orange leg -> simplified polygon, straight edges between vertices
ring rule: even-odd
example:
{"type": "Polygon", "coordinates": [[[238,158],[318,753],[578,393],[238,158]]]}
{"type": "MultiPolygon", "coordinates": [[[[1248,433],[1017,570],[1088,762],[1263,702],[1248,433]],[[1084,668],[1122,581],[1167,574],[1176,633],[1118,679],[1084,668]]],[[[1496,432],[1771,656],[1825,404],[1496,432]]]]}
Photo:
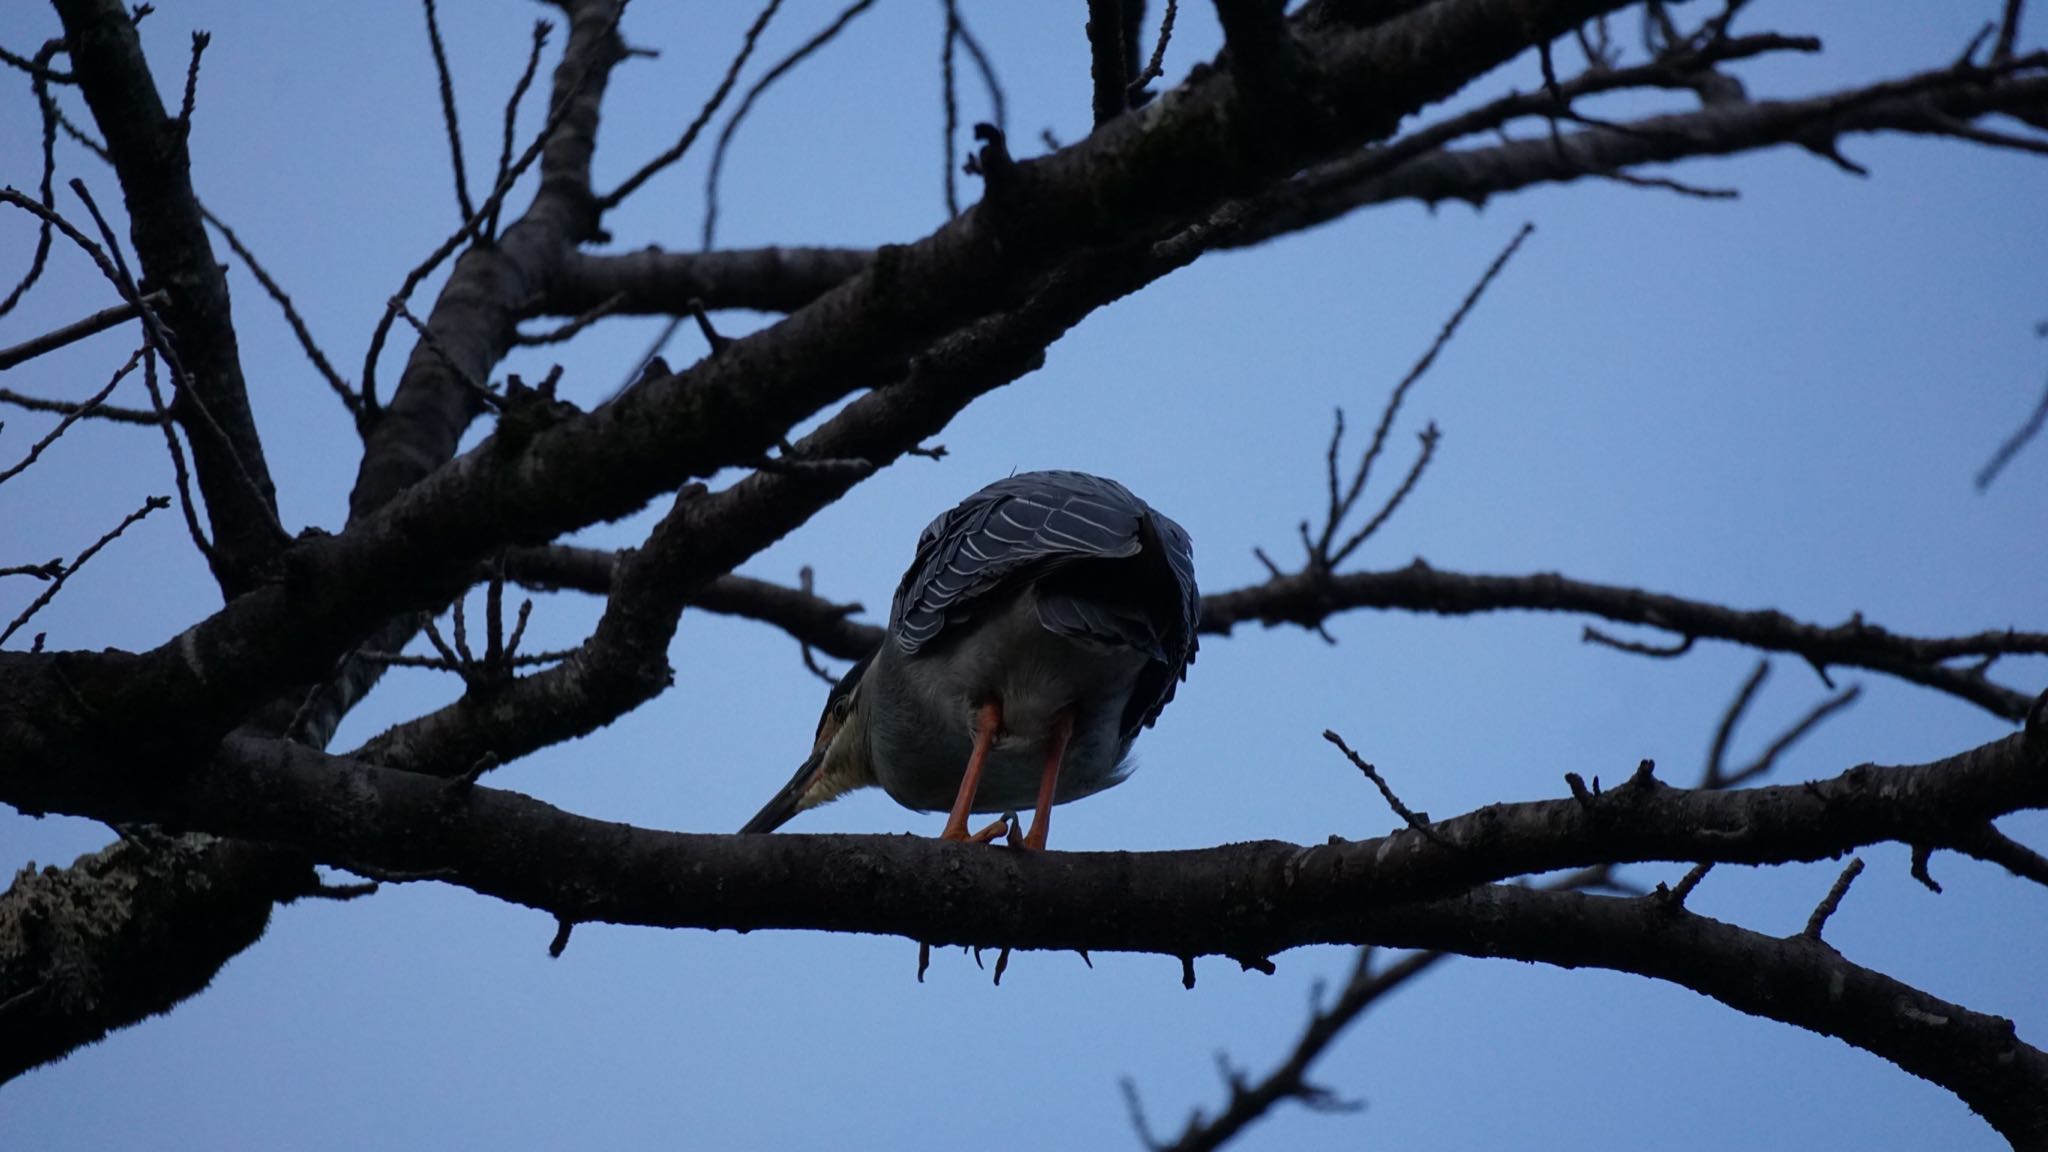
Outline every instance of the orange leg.
{"type": "Polygon", "coordinates": [[[1058,775],[1072,733],[1072,715],[1063,711],[1054,718],[1035,812],[1031,826],[1023,841],[1023,847],[1041,850],[1045,848],[1049,827],[1050,816],[1058,775]]]}
{"type": "Polygon", "coordinates": [[[1006,826],[1006,820],[1000,819],[990,826],[970,835],[967,830],[967,823],[993,741],[1001,724],[1001,711],[998,704],[992,701],[981,705],[976,716],[976,731],[973,749],[947,822],[941,834],[941,839],[987,843],[1001,833],[1006,826]]]}

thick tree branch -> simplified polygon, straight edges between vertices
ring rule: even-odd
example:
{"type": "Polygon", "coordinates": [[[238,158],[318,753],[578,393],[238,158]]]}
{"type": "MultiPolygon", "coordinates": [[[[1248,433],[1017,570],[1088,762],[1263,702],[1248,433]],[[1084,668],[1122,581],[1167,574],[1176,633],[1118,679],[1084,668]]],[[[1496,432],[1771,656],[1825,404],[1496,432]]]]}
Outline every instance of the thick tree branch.
{"type": "Polygon", "coordinates": [[[1256,956],[1330,937],[1362,907],[1437,898],[1508,877],[1609,863],[1693,861],[1763,864],[1821,860],[1881,842],[1947,845],[2012,812],[2048,806],[2048,719],[2027,730],[1926,765],[1862,766],[1810,783],[1725,791],[1667,788],[1644,767],[1624,785],[1565,799],[1494,805],[1417,830],[1310,847],[1268,842],[1160,853],[1013,853],[900,836],[727,837],[655,831],[578,817],[528,797],[478,786],[451,792],[445,780],[321,753],[289,742],[234,737],[206,766],[158,788],[134,788],[131,772],[86,765],[51,775],[0,763],[0,798],[26,811],[52,811],[116,822],[146,820],[181,828],[302,845],[322,863],[435,874],[483,893],[571,917],[680,927],[803,928],[897,934],[938,942],[1256,956]],[[950,898],[965,890],[985,896],[962,904],[950,898]]]}
{"type": "Polygon", "coordinates": [[[168,1010],[206,987],[225,959],[254,943],[266,928],[272,904],[311,893],[318,881],[306,864],[280,866],[278,855],[269,849],[203,836],[171,837],[140,831],[63,869],[25,867],[0,900],[0,1078],[0,1082],[104,1037],[108,1032],[168,1010]]]}
{"type": "Polygon", "coordinates": [[[1098,128],[1123,113],[1128,105],[1127,88],[1134,75],[1127,65],[1129,54],[1124,40],[1125,22],[1122,3],[1118,0],[1087,0],[1086,38],[1089,48],[1093,122],[1098,128]]]}
{"type": "Polygon", "coordinates": [[[274,487],[248,404],[224,272],[213,254],[190,180],[185,127],[165,112],[129,14],[119,0],[57,0],[73,70],[101,131],[128,205],[132,237],[147,290],[166,290],[171,298],[163,311],[185,374],[171,413],[187,431],[214,538],[211,558],[224,595],[231,598],[253,587],[286,542],[278,528],[274,487]]]}
{"type": "Polygon", "coordinates": [[[1954,137],[1951,125],[1995,113],[2048,107],[2048,79],[2039,59],[2017,62],[1992,76],[1976,69],[1946,69],[1802,100],[1717,103],[1695,112],[1667,115],[1486,147],[1456,149],[1440,146],[1468,133],[1490,130],[1508,119],[1499,113],[1520,103],[1530,115],[1539,96],[1514,96],[1487,113],[1473,115],[1424,149],[1405,149],[1400,141],[1303,172],[1270,194],[1270,210],[1251,218],[1224,245],[1245,246],[1327,222],[1362,206],[1399,200],[1486,202],[1491,197],[1535,184],[1563,182],[1696,157],[1732,155],[1782,145],[1836,140],[1841,136],[1897,132],[1954,137]]]}
{"type": "MultiPolygon", "coordinates": [[[[214,970],[255,940],[280,894],[273,879],[303,867],[303,859],[287,851],[249,845],[209,845],[187,839],[181,850],[150,861],[142,849],[113,858],[106,869],[74,869],[52,880],[74,891],[73,910],[98,908],[102,922],[66,928],[126,992],[91,1004],[67,1001],[77,1020],[52,1022],[36,1060],[46,1059],[167,1007],[202,988],[214,970]],[[215,912],[183,918],[177,935],[158,927],[157,917],[180,914],[170,895],[181,888],[205,892],[215,912]],[[146,864],[165,879],[152,888],[146,864]]],[[[588,162],[603,71],[614,58],[613,5],[606,0],[579,0],[573,13],[575,31],[556,80],[558,100],[573,92],[588,101],[566,110],[542,154],[542,188],[532,208],[487,256],[459,261],[442,296],[449,326],[473,324],[483,346],[450,334],[448,342],[477,353],[487,372],[510,339],[516,309],[535,293],[518,274],[564,253],[588,221],[588,162]]],[[[357,514],[381,505],[391,494],[447,460],[469,415],[452,369],[435,356],[416,354],[405,380],[370,433],[354,499],[357,514]]],[[[291,730],[319,744],[383,669],[368,661],[348,662],[325,694],[294,692],[262,714],[254,708],[283,684],[309,682],[330,670],[329,666],[255,687],[240,716],[222,716],[226,724],[253,720],[258,730],[291,730]]],[[[233,331],[228,327],[224,281],[208,255],[205,272],[222,285],[218,297],[207,296],[207,276],[170,283],[174,296],[196,285],[202,291],[185,302],[217,302],[198,328],[180,320],[181,344],[195,336],[227,340],[195,355],[202,368],[223,348],[233,369],[233,331]]],[[[21,951],[0,944],[0,1001],[11,1003],[35,990],[18,982],[54,964],[75,966],[83,961],[50,953],[43,938],[13,936],[21,951]]],[[[161,199],[182,210],[188,201],[195,229],[203,212],[191,198],[181,136],[175,150],[175,183],[127,198],[148,270],[144,213],[161,199]]],[[[132,73],[116,87],[162,114],[131,31],[113,37],[132,73]]],[[[403,618],[385,635],[390,647],[401,646],[414,625],[403,618]]],[[[0,684],[0,699],[32,708],[9,684],[0,684]]],[[[176,759],[177,749],[160,747],[142,762],[176,759]]],[[[14,919],[0,908],[0,937],[14,919]]],[[[218,521],[224,509],[209,496],[209,509],[218,521]]],[[[110,129],[109,146],[119,154],[118,136],[110,129]]],[[[194,353],[185,353],[187,371],[194,370],[194,353]]],[[[125,29],[128,17],[113,7],[125,29]]]]}
{"type": "Polygon", "coordinates": [[[1671,898],[1609,899],[1485,885],[1503,877],[1602,862],[1699,859],[1755,863],[1821,859],[1878,840],[1936,841],[2016,808],[2048,806],[2048,719],[2022,732],[1933,764],[1860,768],[1811,784],[1717,793],[1662,787],[1643,772],[1624,786],[1586,798],[1492,806],[1419,832],[1313,847],[1268,843],[1161,853],[1022,853],[915,838],[872,836],[708,836],[658,832],[577,817],[520,795],[337,759],[288,742],[230,739],[209,766],[172,785],[145,791],[92,778],[28,779],[8,765],[0,780],[7,801],[109,819],[135,818],[303,845],[320,861],[380,874],[427,875],[551,913],[561,920],[736,929],[791,927],[904,935],[929,943],[1260,957],[1307,943],[1372,943],[1637,972],[1695,989],[1740,1009],[1845,1039],[1955,1092],[2005,1133],[2048,1134],[2048,1057],[2015,1039],[2010,1023],[1973,1013],[1851,964],[1831,947],[1800,935],[1774,939],[1692,914],[1671,898]]]}
{"type": "Polygon", "coordinates": [[[610,299],[621,298],[613,312],[634,315],[686,315],[694,299],[710,310],[741,309],[770,312],[791,312],[801,308],[862,270],[873,256],[871,250],[844,248],[771,248],[682,253],[652,247],[617,255],[569,254],[550,281],[546,295],[531,315],[580,315],[610,299]]]}
{"type": "Polygon", "coordinates": [[[507,762],[552,742],[595,730],[668,685],[665,651],[679,611],[705,586],[837,499],[871,471],[913,450],[974,398],[1037,367],[1043,349],[1101,300],[1133,289],[1194,258],[1202,249],[1200,233],[1175,243],[1102,250],[1047,279],[1020,308],[995,316],[932,348],[902,381],[859,398],[794,446],[793,459],[861,461],[855,470],[764,469],[716,495],[684,495],[644,543],[614,568],[608,607],[596,633],[571,660],[508,685],[487,700],[467,699],[388,731],[364,748],[365,755],[421,770],[490,753],[507,762]]]}

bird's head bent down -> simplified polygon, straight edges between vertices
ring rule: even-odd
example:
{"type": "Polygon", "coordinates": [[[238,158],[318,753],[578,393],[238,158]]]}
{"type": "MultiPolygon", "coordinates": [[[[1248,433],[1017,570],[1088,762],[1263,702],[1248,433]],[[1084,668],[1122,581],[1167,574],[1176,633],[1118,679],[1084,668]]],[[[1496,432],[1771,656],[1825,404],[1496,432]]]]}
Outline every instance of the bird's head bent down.
{"type": "Polygon", "coordinates": [[[942,838],[987,840],[1003,822],[969,835],[965,824],[970,813],[1034,811],[1025,846],[1043,848],[1050,807],[1110,787],[1128,775],[1130,745],[1168,703],[1195,654],[1199,606],[1191,542],[1182,527],[1113,480],[1074,471],[1020,473],[988,485],[931,522],[896,590],[881,644],[836,683],[814,734],[812,751],[792,778],[742,830],[762,833],[849,790],[875,785],[912,810],[949,812],[942,838]]]}
{"type": "Polygon", "coordinates": [[[740,831],[744,833],[772,832],[800,812],[828,802],[849,791],[876,784],[868,749],[859,683],[873,660],[872,652],[853,665],[832,688],[818,722],[812,750],[789,781],[740,831]]]}

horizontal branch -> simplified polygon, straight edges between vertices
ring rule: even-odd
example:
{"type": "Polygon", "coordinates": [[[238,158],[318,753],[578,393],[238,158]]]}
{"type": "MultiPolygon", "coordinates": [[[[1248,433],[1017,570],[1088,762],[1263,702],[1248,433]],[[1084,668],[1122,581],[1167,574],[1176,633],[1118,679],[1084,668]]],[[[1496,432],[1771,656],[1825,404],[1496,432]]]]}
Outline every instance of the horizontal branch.
{"type": "MultiPolygon", "coordinates": [[[[24,362],[140,317],[141,310],[133,304],[124,302],[102,310],[90,316],[13,346],[0,349],[0,372],[10,369],[24,362]]],[[[161,309],[169,300],[168,294],[160,289],[143,295],[139,304],[152,309],[161,309]]]]}
{"type": "MultiPolygon", "coordinates": [[[[863,609],[860,604],[840,604],[801,589],[731,573],[712,580],[685,597],[689,606],[709,612],[760,621],[775,626],[803,644],[844,659],[855,659],[873,648],[880,638],[879,628],[850,618],[863,609]]],[[[506,556],[506,577],[535,591],[571,590],[609,594],[617,552],[567,545],[514,550],[506,556]]]]}
{"type": "Polygon", "coordinates": [[[1961,698],[2004,718],[2017,720],[2027,714],[2030,697],[1989,680],[1981,670],[1949,667],[1940,662],[1971,656],[2048,653],[2048,634],[1998,630],[1951,638],[1923,638],[1896,634],[1856,616],[1832,628],[1803,622],[1776,610],[1740,610],[1640,589],[1581,581],[1550,572],[1511,577],[1440,571],[1419,560],[1402,569],[1331,575],[1297,573],[1203,599],[1202,629],[1226,634],[1242,623],[1316,625],[1341,611],[1360,608],[1389,608],[1454,616],[1513,609],[1580,613],[1667,630],[1683,637],[1724,640],[1767,651],[1782,651],[1802,657],[1822,673],[1829,667],[1859,667],[1881,672],[1961,698]]]}
{"type": "MultiPolygon", "coordinates": [[[[1943,662],[1969,657],[2048,654],[2048,633],[1990,630],[1966,636],[1933,638],[1900,635],[1856,617],[1833,627],[1804,622],[1776,610],[1742,610],[1635,588],[1581,581],[1550,572],[1518,576],[1467,574],[1435,568],[1419,561],[1401,569],[1322,576],[1302,572],[1203,597],[1200,626],[1204,634],[1227,635],[1243,624],[1317,626],[1342,612],[1363,609],[1394,609],[1450,615],[1519,610],[1569,612],[1664,629],[1689,640],[1713,639],[1800,656],[1817,668],[1858,667],[1881,672],[1961,698],[2009,720],[2025,716],[2030,697],[1990,680],[1981,669],[1949,667],[1943,662]]],[[[856,660],[881,642],[881,628],[847,618],[841,606],[793,588],[757,581],[729,586],[708,609],[767,622],[826,655],[856,660]]],[[[513,566],[513,578],[538,587],[606,593],[612,553],[597,550],[552,548],[545,562],[534,552],[513,566]]]]}
{"type": "MultiPolygon", "coordinates": [[[[2048,80],[2040,58],[2016,63],[1995,77],[1973,68],[1950,68],[1805,99],[1716,103],[1694,112],[1657,116],[1501,144],[1460,149],[1436,146],[1405,156],[1401,140],[1304,171],[1275,190],[1270,209],[1247,220],[1223,245],[1248,246],[1332,220],[1360,207],[1401,200],[1485,202],[1494,196],[1541,183],[1565,182],[1690,158],[1729,155],[1789,144],[1832,143],[1843,135],[1906,133],[1969,139],[1954,127],[1984,115],[2037,109],[2048,103],[2048,80]]],[[[1491,127],[1474,116],[1474,131],[1491,127]]]]}
{"type": "Polygon", "coordinates": [[[290,742],[230,738],[206,768],[148,791],[78,773],[25,780],[16,765],[0,766],[0,800],[108,820],[136,820],[302,846],[315,861],[372,873],[437,879],[551,913],[560,920],[721,929],[801,928],[900,935],[930,943],[1260,958],[1307,943],[1371,943],[1630,971],[1682,984],[1743,1010],[1846,1039],[1954,1091],[2004,1131],[2048,1132],[2048,1057],[2015,1039],[2010,1023],[1970,1012],[1852,964],[1818,939],[1767,937],[1689,913],[1667,896],[1620,900],[1483,885],[1509,876],[1601,863],[1684,860],[1760,863],[1820,859],[1883,840],[1936,844],[2008,811],[2048,806],[2048,695],[2027,730],[1932,764],[1860,768],[1811,784],[1720,792],[1661,787],[1645,768],[1623,786],[1570,799],[1494,805],[1421,831],[1309,847],[1266,841],[1193,851],[1130,853],[1020,852],[904,836],[717,836],[662,832],[576,816],[518,794],[331,757],[290,742]]]}
{"type": "Polygon", "coordinates": [[[1705,861],[1763,864],[1826,859],[1881,841],[1946,846],[2007,813],[2048,806],[2048,695],[2028,729],[1942,760],[1905,767],[1860,766],[1816,782],[1728,791],[1673,788],[1656,782],[1647,763],[1624,785],[1556,800],[1494,805],[1417,830],[1305,848],[1275,841],[1158,853],[1008,853],[901,836],[719,836],[655,831],[579,817],[525,796],[328,755],[288,742],[232,737],[207,766],[156,789],[82,769],[42,774],[0,762],[0,800],[29,812],[51,811],[114,822],[137,822],[299,845],[323,863],[435,874],[473,890],[577,919],[701,928],[805,928],[894,934],[938,942],[1256,956],[1327,939],[1362,906],[1431,898],[1514,876],[1606,863],[1705,861]],[[965,889],[985,894],[965,904],[951,899],[965,889]]]}
{"type": "Polygon", "coordinates": [[[769,312],[794,312],[861,271],[874,254],[866,249],[782,247],[689,253],[650,248],[615,255],[569,254],[531,315],[580,316],[616,298],[610,313],[629,315],[688,315],[694,300],[709,310],[742,309],[769,312]]]}

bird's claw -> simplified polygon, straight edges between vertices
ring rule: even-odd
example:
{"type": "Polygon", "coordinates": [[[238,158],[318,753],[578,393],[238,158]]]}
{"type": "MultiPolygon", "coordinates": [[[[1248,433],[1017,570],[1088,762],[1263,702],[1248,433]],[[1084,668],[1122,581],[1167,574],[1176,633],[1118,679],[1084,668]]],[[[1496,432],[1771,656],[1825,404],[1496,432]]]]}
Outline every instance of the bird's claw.
{"type": "Polygon", "coordinates": [[[1015,812],[1005,812],[1000,818],[980,830],[970,833],[964,827],[956,828],[949,825],[940,835],[941,839],[967,843],[988,844],[1007,833],[1007,841],[1012,845],[1019,843],[1021,834],[1020,824],[1015,812]]]}

